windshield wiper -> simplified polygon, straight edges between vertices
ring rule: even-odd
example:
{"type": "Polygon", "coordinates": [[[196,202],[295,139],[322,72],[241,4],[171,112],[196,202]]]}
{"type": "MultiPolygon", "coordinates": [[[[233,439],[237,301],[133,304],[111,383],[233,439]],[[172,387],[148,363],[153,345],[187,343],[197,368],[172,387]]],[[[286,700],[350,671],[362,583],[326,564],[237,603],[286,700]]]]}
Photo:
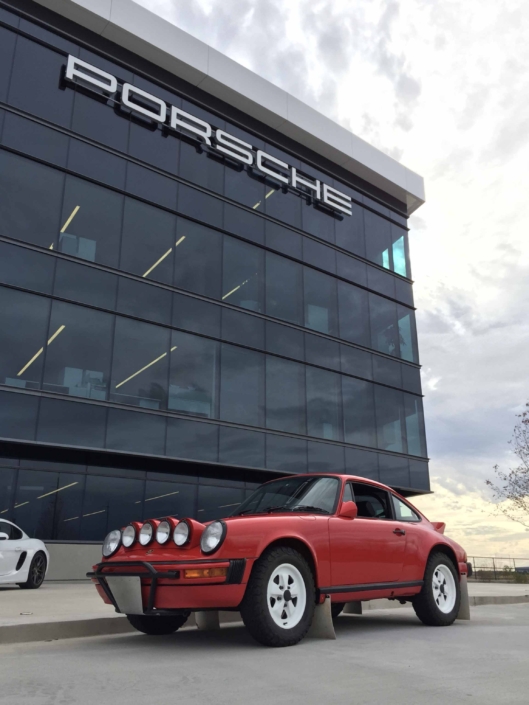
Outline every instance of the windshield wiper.
{"type": "Polygon", "coordinates": [[[243,510],[239,512],[233,516],[239,516],[247,514],[254,514],[271,513],[277,511],[291,511],[290,509],[284,506],[274,506],[266,508],[259,510],[255,510],[251,509],[243,510]]]}
{"type": "Polygon", "coordinates": [[[320,507],[313,506],[309,505],[299,505],[291,508],[290,511],[315,512],[323,513],[326,514],[330,514],[330,512],[320,507]]]}

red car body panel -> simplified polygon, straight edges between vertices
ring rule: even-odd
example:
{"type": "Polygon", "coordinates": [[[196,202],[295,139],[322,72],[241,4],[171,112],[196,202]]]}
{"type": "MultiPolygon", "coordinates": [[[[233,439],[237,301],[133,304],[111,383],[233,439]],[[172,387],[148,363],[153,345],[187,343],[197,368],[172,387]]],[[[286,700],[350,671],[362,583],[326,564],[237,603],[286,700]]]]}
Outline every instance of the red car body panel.
{"type": "MultiPolygon", "coordinates": [[[[316,585],[323,600],[323,594],[330,594],[333,603],[389,597],[410,597],[420,592],[428,556],[437,547],[451,554],[460,575],[467,574],[466,553],[456,542],[443,535],[408,501],[384,485],[361,477],[334,475],[341,480],[340,498],[334,515],[298,513],[291,512],[235,516],[224,519],[227,529],[225,540],[212,555],[204,555],[196,539],[191,542],[192,548],[178,547],[171,540],[163,547],[154,540],[146,547],[136,542],[131,548],[120,547],[115,554],[95,566],[92,579],[104,601],[113,604],[106,589],[104,576],[135,574],[141,576],[143,604],[162,610],[236,609],[241,603],[254,563],[271,544],[286,544],[298,548],[312,564],[316,585]],[[421,522],[407,522],[394,519],[352,518],[340,516],[342,491],[346,481],[360,482],[391,492],[414,509],[421,522]],[[227,567],[229,577],[184,578],[185,569],[227,567]],[[148,563],[154,571],[178,571],[178,577],[157,577],[150,604],[152,578],[147,568],[138,567],[138,563],[148,563]],[[230,580],[230,572],[236,563],[239,571],[236,580],[230,580]],[[136,566],[125,565],[136,561],[136,566]]],[[[194,522],[195,528],[204,526],[194,522]]]]}

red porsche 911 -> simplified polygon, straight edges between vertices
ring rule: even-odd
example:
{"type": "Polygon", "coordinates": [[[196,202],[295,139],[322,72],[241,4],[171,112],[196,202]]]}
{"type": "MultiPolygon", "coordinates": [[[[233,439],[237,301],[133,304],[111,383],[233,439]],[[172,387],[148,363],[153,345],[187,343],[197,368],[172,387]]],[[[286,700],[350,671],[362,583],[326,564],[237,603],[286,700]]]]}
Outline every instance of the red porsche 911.
{"type": "Polygon", "coordinates": [[[244,623],[256,641],[269,646],[289,646],[297,643],[307,634],[318,606],[329,602],[333,618],[338,616],[346,604],[386,597],[411,603],[421,622],[433,626],[452,625],[460,609],[461,583],[467,574],[466,553],[457,543],[443,535],[444,523],[430,523],[410,502],[380,483],[354,476],[307,474],[278,479],[262,485],[228,517],[203,524],[191,518],[179,519],[172,517],[136,522],[108,534],[103,545],[103,560],[89,574],[104,601],[126,615],[136,629],[147,634],[170,634],[181,627],[192,612],[208,615],[217,610],[240,611],[244,623]]]}

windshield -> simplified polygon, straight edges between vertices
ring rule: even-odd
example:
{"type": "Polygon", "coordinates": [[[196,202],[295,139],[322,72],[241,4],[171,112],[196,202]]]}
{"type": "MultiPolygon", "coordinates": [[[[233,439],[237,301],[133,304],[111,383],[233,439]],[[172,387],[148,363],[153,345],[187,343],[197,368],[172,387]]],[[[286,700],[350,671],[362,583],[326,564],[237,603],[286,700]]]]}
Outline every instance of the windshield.
{"type": "Polygon", "coordinates": [[[265,484],[259,488],[244,502],[239,506],[232,516],[244,514],[269,513],[279,511],[299,511],[329,514],[334,512],[340,481],[333,477],[308,477],[290,477],[265,484]]]}

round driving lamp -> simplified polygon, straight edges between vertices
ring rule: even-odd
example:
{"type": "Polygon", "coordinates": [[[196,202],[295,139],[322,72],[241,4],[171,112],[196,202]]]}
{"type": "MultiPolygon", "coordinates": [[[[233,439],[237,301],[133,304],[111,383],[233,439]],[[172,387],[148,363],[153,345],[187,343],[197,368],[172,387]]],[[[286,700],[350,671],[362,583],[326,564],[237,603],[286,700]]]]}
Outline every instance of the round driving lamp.
{"type": "Polygon", "coordinates": [[[226,525],[221,521],[214,521],[206,527],[201,536],[200,542],[200,546],[203,553],[208,554],[213,552],[219,548],[225,538],[226,530],[226,525]]]}
{"type": "Polygon", "coordinates": [[[173,539],[175,544],[180,547],[184,546],[185,544],[189,542],[191,534],[189,524],[185,521],[181,520],[177,525],[174,530],[173,535],[173,539]]]}
{"type": "Polygon", "coordinates": [[[141,528],[139,534],[139,541],[142,546],[146,546],[152,541],[154,534],[153,525],[149,522],[145,522],[141,528]]]}
{"type": "Polygon", "coordinates": [[[171,533],[171,527],[168,521],[164,520],[158,526],[156,532],[156,541],[162,545],[166,544],[170,537],[171,533]]]}
{"type": "Polygon", "coordinates": [[[106,536],[104,541],[103,546],[102,552],[104,557],[107,558],[113,555],[117,551],[121,544],[121,530],[113,530],[106,536]]]}
{"type": "Polygon", "coordinates": [[[124,547],[128,548],[132,546],[136,539],[136,530],[133,525],[129,525],[123,530],[122,537],[122,542],[124,547]]]}

